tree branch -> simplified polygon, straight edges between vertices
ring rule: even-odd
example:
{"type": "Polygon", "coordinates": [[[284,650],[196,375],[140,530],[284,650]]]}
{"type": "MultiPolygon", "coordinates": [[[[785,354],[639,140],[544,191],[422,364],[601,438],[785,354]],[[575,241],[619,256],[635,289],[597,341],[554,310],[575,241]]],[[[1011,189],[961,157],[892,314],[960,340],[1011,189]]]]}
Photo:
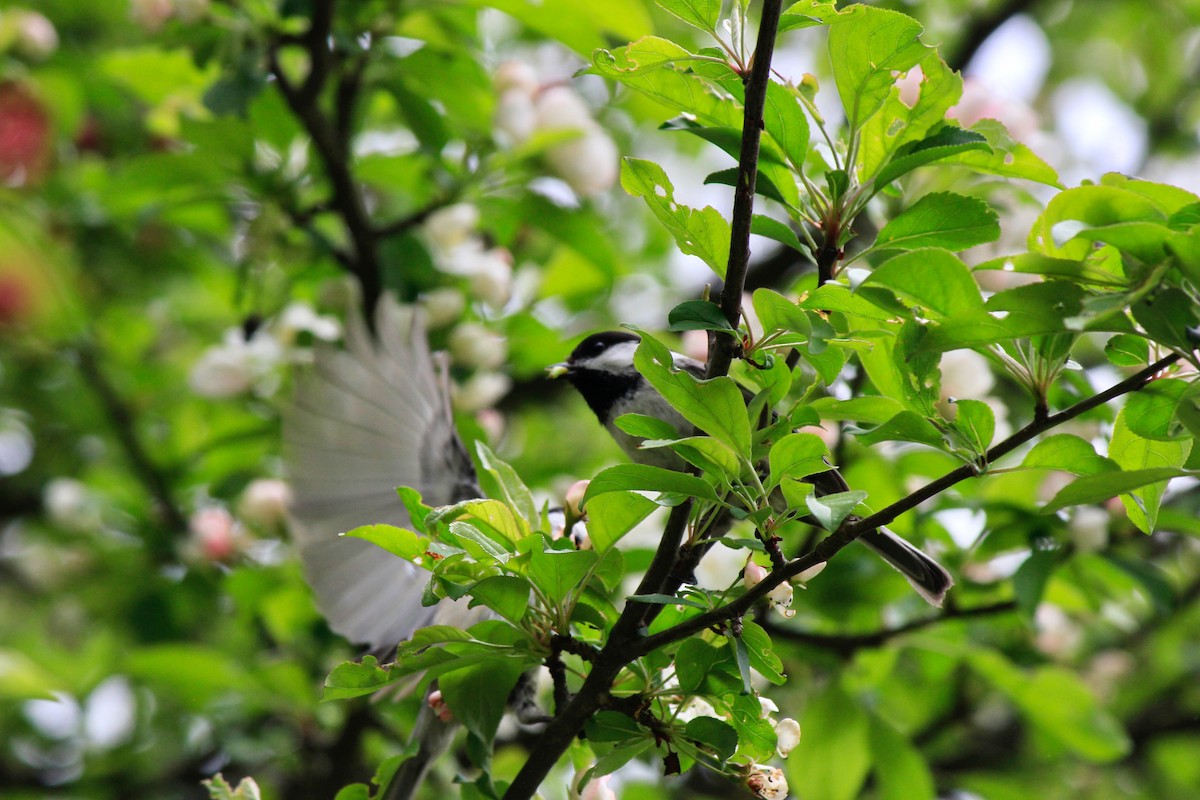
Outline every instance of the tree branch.
{"type": "MultiPolygon", "coordinates": [[[[765,0],[750,74],[746,80],[742,137],[731,222],[731,243],[725,278],[719,304],[725,317],[735,330],[740,323],[742,297],[750,256],[750,240],[764,110],[770,75],[770,67],[782,9],[782,0],[765,0]]],[[[707,378],[727,374],[740,343],[732,333],[716,332],[710,342],[707,378]]]]}
{"type": "MultiPolygon", "coordinates": [[[[173,535],[182,535],[188,528],[187,518],[176,501],[166,473],[151,457],[136,433],[135,414],[120,395],[104,373],[93,345],[88,344],[78,349],[78,366],[85,380],[97,396],[108,418],[111,428],[135,475],[156,502],[164,524],[173,535]]],[[[155,542],[156,547],[166,549],[172,536],[164,536],[160,542],[155,542]]]]}
{"type": "MultiPolygon", "coordinates": [[[[342,262],[358,279],[362,287],[364,313],[368,322],[374,319],[374,309],[382,292],[382,270],[376,234],[362,194],[351,170],[345,136],[320,106],[320,91],[325,85],[334,65],[329,40],[333,0],[321,0],[315,4],[312,23],[304,41],[310,60],[310,72],[299,89],[288,78],[279,61],[279,50],[286,42],[278,38],[268,46],[268,65],[279,91],[308,134],[321,161],[331,186],[330,206],[342,219],[352,246],[352,252],[342,262]]],[[[339,107],[339,117],[349,118],[350,110],[339,107]]]]}
{"type": "MultiPolygon", "coordinates": [[[[638,645],[650,604],[628,602],[610,633],[607,643],[594,657],[591,668],[580,690],[547,726],[530,756],[506,791],[503,800],[523,800],[533,796],[544,779],[589,718],[609,700],[612,683],[622,668],[642,653],[638,645]]],[[[765,0],[753,65],[747,87],[738,183],[734,199],[730,256],[721,301],[721,308],[734,327],[740,320],[741,297],[749,260],[749,241],[763,113],[771,61],[783,0],[765,0]]],[[[693,503],[687,502],[673,508],[652,561],[638,588],[637,594],[658,593],[672,576],[693,503]]],[[[738,343],[732,335],[720,335],[710,343],[708,378],[727,374],[738,343]]]]}
{"type": "Polygon", "coordinates": [[[1181,354],[1173,353],[1114,386],[1063,411],[1032,422],[988,451],[981,465],[965,465],[928,484],[871,516],[846,524],[820,542],[809,554],[789,561],[785,568],[774,570],[762,581],[727,605],[688,619],[670,628],[636,642],[638,657],[744,614],[779,584],[818,564],[825,562],[864,533],[887,524],[900,515],[961,481],[981,474],[982,466],[992,463],[1038,435],[1126,393],[1140,390],[1166,368],[1180,359],[1181,354]]]}

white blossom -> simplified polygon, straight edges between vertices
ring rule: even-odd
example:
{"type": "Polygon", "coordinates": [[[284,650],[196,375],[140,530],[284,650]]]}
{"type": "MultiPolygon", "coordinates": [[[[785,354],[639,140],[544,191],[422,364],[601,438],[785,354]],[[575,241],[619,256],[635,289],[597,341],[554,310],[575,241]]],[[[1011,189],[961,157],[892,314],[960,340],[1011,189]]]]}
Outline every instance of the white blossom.
{"type": "Polygon", "coordinates": [[[263,328],[258,329],[248,340],[242,328],[233,328],[226,332],[223,344],[208,348],[189,373],[189,385],[196,393],[206,397],[219,398],[232,396],[246,392],[271,373],[283,359],[284,351],[278,340],[263,328]]]}
{"type": "Polygon", "coordinates": [[[1104,549],[1108,543],[1109,533],[1110,516],[1108,512],[1096,506],[1079,506],[1074,511],[1067,525],[1067,533],[1075,547],[1080,553],[1093,553],[1104,549]]]}
{"type": "Polygon", "coordinates": [[[274,332],[279,342],[286,344],[292,343],[298,333],[305,332],[322,341],[334,341],[341,337],[341,323],[333,315],[320,315],[308,304],[301,302],[293,302],[282,311],[274,323],[274,332]]]}
{"type": "Polygon", "coordinates": [[[781,758],[787,758],[790,753],[799,743],[801,736],[801,729],[799,723],[793,718],[784,718],[775,724],[774,728],[777,740],[776,751],[781,758]]]}
{"type": "Polygon", "coordinates": [[[259,478],[250,482],[242,493],[238,506],[238,514],[244,520],[266,528],[273,528],[282,524],[285,518],[288,505],[291,501],[291,491],[289,485],[282,480],[270,478],[259,478]]]}
{"type": "Polygon", "coordinates": [[[785,800],[788,794],[788,784],[782,771],[778,768],[761,765],[755,765],[746,780],[746,786],[758,797],[768,800],[785,800]]]}
{"type": "Polygon", "coordinates": [[[785,581],[774,588],[768,593],[767,598],[772,608],[788,618],[795,616],[796,611],[791,608],[794,597],[794,590],[790,583],[785,581]]]}
{"type": "Polygon", "coordinates": [[[66,529],[74,531],[93,530],[101,526],[101,510],[98,500],[84,483],[72,478],[56,478],[49,481],[43,488],[42,497],[43,506],[51,522],[66,529]]]}
{"type": "Polygon", "coordinates": [[[973,350],[961,349],[943,353],[940,364],[942,376],[941,383],[941,392],[943,399],[981,399],[991,391],[995,384],[995,379],[988,359],[973,350]]]}
{"type": "Polygon", "coordinates": [[[454,404],[457,409],[467,412],[473,412],[492,406],[508,393],[512,385],[511,379],[502,373],[487,371],[478,371],[462,384],[456,387],[453,396],[454,404]]]}
{"type": "Polygon", "coordinates": [[[593,125],[580,136],[555,146],[547,152],[546,159],[554,171],[567,182],[576,193],[582,196],[592,196],[607,190],[615,184],[619,171],[619,155],[616,145],[604,130],[597,125],[593,125]]]}
{"type": "Polygon", "coordinates": [[[457,326],[449,336],[448,347],[456,363],[465,366],[486,369],[493,369],[502,365],[507,357],[507,343],[505,338],[479,323],[467,321],[457,326]]]}
{"type": "Polygon", "coordinates": [[[469,203],[458,203],[435,210],[424,220],[423,229],[431,244],[444,251],[449,251],[467,242],[477,230],[480,219],[480,213],[477,207],[469,203]]]}
{"type": "Polygon", "coordinates": [[[57,50],[59,45],[59,38],[53,23],[41,13],[24,9],[13,9],[6,14],[5,25],[11,25],[15,33],[15,49],[24,57],[34,60],[41,60],[47,58],[57,50]]]}
{"type": "Polygon", "coordinates": [[[430,290],[422,296],[420,303],[425,310],[425,322],[429,327],[434,329],[444,327],[458,320],[462,315],[466,307],[466,299],[459,289],[452,287],[441,287],[430,290]]]}

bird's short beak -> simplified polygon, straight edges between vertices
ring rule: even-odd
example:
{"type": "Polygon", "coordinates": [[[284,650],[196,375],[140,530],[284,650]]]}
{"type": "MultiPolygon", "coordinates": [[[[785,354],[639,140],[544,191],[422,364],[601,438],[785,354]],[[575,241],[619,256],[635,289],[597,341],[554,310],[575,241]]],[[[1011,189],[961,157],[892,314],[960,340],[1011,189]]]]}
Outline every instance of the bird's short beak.
{"type": "Polygon", "coordinates": [[[569,373],[570,369],[569,365],[565,362],[560,362],[547,368],[547,374],[550,379],[556,379],[569,373]]]}

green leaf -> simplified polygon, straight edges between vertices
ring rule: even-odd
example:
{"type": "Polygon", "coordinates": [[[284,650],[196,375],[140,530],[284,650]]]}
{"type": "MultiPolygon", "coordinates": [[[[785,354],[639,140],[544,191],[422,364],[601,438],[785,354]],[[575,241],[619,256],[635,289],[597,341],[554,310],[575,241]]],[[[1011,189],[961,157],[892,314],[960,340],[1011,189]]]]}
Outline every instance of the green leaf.
{"type": "Polygon", "coordinates": [[[685,726],[684,731],[686,736],[713,753],[722,762],[729,760],[735,754],[738,744],[738,737],[737,732],[730,724],[712,717],[701,716],[689,720],[685,726]]]}
{"type": "Polygon", "coordinates": [[[1028,620],[1032,620],[1043,595],[1047,583],[1060,558],[1060,553],[1054,550],[1035,550],[1019,567],[1013,577],[1013,588],[1018,607],[1028,620]]]}
{"type": "Polygon", "coordinates": [[[933,351],[941,351],[982,346],[1032,336],[1070,332],[1079,328],[1079,319],[1083,311],[1084,290],[1076,284],[1063,281],[1046,281],[999,292],[989,297],[982,308],[956,314],[929,327],[922,343],[923,347],[933,351]]]}
{"type": "Polygon", "coordinates": [[[323,696],[326,700],[346,699],[373,693],[391,684],[394,680],[387,671],[378,666],[378,661],[374,656],[365,655],[360,662],[345,662],[334,668],[325,681],[323,696]]]}
{"type": "Polygon", "coordinates": [[[518,660],[496,658],[443,674],[437,681],[444,700],[457,721],[489,747],[506,709],[508,698],[521,675],[524,665],[518,660]]]}
{"type": "Polygon", "coordinates": [[[597,552],[603,553],[617,543],[622,537],[659,507],[656,503],[634,492],[624,491],[606,493],[593,496],[587,501],[588,527],[589,538],[597,552]]]}
{"type": "Polygon", "coordinates": [[[605,469],[591,480],[585,493],[584,504],[590,504],[592,498],[611,492],[636,491],[652,491],[678,494],[712,500],[717,499],[712,486],[699,477],[681,472],[643,464],[624,464],[605,469]]]}
{"type": "Polygon", "coordinates": [[[426,555],[432,540],[420,536],[409,530],[386,524],[376,524],[357,527],[343,535],[367,541],[405,560],[427,569],[432,569],[432,560],[426,555]]]}
{"type": "Polygon", "coordinates": [[[1092,184],[1076,187],[1061,192],[1052,198],[1031,229],[1028,239],[1029,250],[1055,257],[1081,259],[1094,247],[1092,241],[1074,236],[1061,243],[1057,240],[1055,227],[1065,222],[1080,223],[1087,227],[1093,227],[1140,221],[1157,222],[1165,226],[1166,216],[1155,203],[1140,194],[1118,187],[1092,184]]]}
{"type": "Polygon", "coordinates": [[[1116,334],[1109,339],[1104,348],[1105,355],[1112,364],[1122,367],[1130,367],[1143,365],[1149,363],[1149,346],[1147,341],[1144,337],[1132,334],[1116,334]]]}
{"type": "Polygon", "coordinates": [[[730,705],[731,721],[739,737],[739,754],[754,762],[765,762],[773,756],[776,744],[776,738],[772,724],[763,718],[762,706],[757,695],[753,693],[735,695],[730,705]]]}
{"type": "Polygon", "coordinates": [[[1177,287],[1167,287],[1148,298],[1135,303],[1132,308],[1134,318],[1154,340],[1170,347],[1190,352],[1196,345],[1188,331],[1200,325],[1200,312],[1187,293],[1177,287]]]}
{"type": "Polygon", "coordinates": [[[655,0],[656,4],[683,21],[709,33],[714,33],[721,12],[722,0],[655,0]]]}
{"type": "Polygon", "coordinates": [[[638,414],[623,414],[614,420],[614,424],[622,431],[632,436],[644,439],[665,439],[677,437],[680,433],[675,426],[659,418],[638,414]]]}
{"type": "Polygon", "coordinates": [[[963,399],[953,402],[957,412],[953,424],[955,429],[966,442],[974,453],[983,455],[991,444],[995,430],[995,422],[993,410],[986,402],[972,399],[963,399]]]}
{"type": "Polygon", "coordinates": [[[645,36],[627,46],[613,50],[597,50],[592,57],[593,65],[589,72],[612,79],[641,92],[661,103],[673,112],[686,114],[704,127],[741,129],[743,116],[740,104],[727,92],[688,69],[693,55],[681,46],[660,37],[645,36]]]}
{"type": "Polygon", "coordinates": [[[1013,139],[1002,123],[991,119],[983,119],[970,127],[969,132],[982,136],[986,143],[985,147],[970,148],[947,158],[945,163],[961,165],[983,173],[1005,177],[1026,179],[1058,188],[1062,188],[1055,170],[1023,144],[1013,139]]]}
{"type": "Polygon", "coordinates": [[[817,26],[827,24],[839,13],[836,8],[836,0],[801,0],[783,11],[778,30],[780,34],[787,31],[817,26]]]}
{"type": "Polygon", "coordinates": [[[707,263],[719,277],[724,277],[728,261],[731,235],[729,224],[719,212],[710,206],[697,210],[676,202],[673,194],[674,188],[664,170],[654,162],[626,157],[621,162],[621,185],[630,195],[643,198],[657,218],[672,235],[683,253],[697,256],[707,263]]]}
{"type": "Polygon", "coordinates": [[[1020,465],[1025,468],[1037,468],[1059,470],[1083,476],[1095,475],[1120,469],[1112,460],[1098,455],[1091,444],[1077,436],[1070,434],[1056,434],[1039,441],[1027,454],[1020,465]]]}
{"type": "Polygon", "coordinates": [[[905,73],[924,58],[929,48],[918,39],[924,30],[917,21],[903,14],[861,5],[854,5],[843,11],[831,24],[828,45],[836,84],[852,135],[882,107],[899,74],[905,73]]]}
{"type": "Polygon", "coordinates": [[[528,574],[530,578],[553,603],[561,603],[573,593],[582,589],[598,557],[596,551],[580,550],[541,550],[536,548],[531,552],[528,574]]]}
{"type": "Polygon", "coordinates": [[[933,800],[937,795],[935,784],[928,765],[918,748],[905,736],[879,715],[870,714],[868,738],[875,780],[877,797],[881,800],[933,800]]]}
{"type": "Polygon", "coordinates": [[[541,0],[535,3],[528,0],[468,0],[472,6],[498,9],[529,28],[566,45],[585,58],[614,39],[628,41],[651,31],[654,26],[645,3],[640,0],[612,0],[603,4],[598,4],[589,0],[541,0]]]}
{"type": "Polygon", "coordinates": [[[977,647],[967,652],[967,661],[976,672],[1012,701],[1027,719],[1046,734],[1080,757],[1096,763],[1111,763],[1127,754],[1131,746],[1128,736],[1118,721],[1103,709],[1077,675],[1062,667],[1048,666],[1030,670],[1021,670],[995,651],[977,647]]]}
{"type": "Polygon", "coordinates": [[[805,734],[789,758],[789,784],[803,787],[806,796],[823,800],[852,800],[858,796],[870,768],[869,718],[857,701],[845,693],[836,681],[831,681],[826,688],[809,702],[801,719],[801,727],[805,734]]]}
{"type": "Polygon", "coordinates": [[[857,439],[866,444],[876,444],[883,441],[909,441],[928,445],[940,449],[945,445],[945,438],[941,431],[926,418],[912,411],[905,410],[890,418],[887,422],[872,429],[857,434],[857,439]]]}
{"type": "MultiPolygon", "coordinates": [[[[1127,405],[1117,416],[1109,446],[1109,456],[1123,469],[1143,473],[1150,473],[1180,468],[1186,461],[1192,446],[1192,438],[1174,441],[1157,441],[1141,437],[1131,430],[1127,423],[1130,410],[1127,405]]],[[[1143,483],[1122,492],[1121,499],[1132,522],[1145,533],[1151,533],[1155,530],[1159,507],[1167,486],[1167,478],[1143,483]]]]}
{"type": "Polygon", "coordinates": [[[796,90],[773,81],[769,81],[767,88],[763,118],[765,132],[776,142],[794,169],[803,169],[807,159],[810,134],[807,117],[796,90]]]}
{"type": "Polygon", "coordinates": [[[878,234],[874,245],[876,249],[897,249],[912,250],[928,247],[942,248],[956,251],[998,240],[1000,233],[999,218],[994,209],[983,199],[945,192],[927,194],[888,223],[878,234]]]}
{"type": "Polygon", "coordinates": [[[1124,418],[1132,433],[1145,439],[1168,441],[1189,435],[1181,419],[1180,406],[1185,403],[1190,404],[1190,413],[1196,413],[1197,407],[1194,394],[1189,391],[1192,385],[1183,380],[1172,378],[1162,378],[1151,382],[1143,388],[1129,396],[1124,412],[1124,418]]]}
{"type": "MultiPolygon", "coordinates": [[[[1100,504],[1115,496],[1122,495],[1144,487],[1158,485],[1157,495],[1160,500],[1162,488],[1169,479],[1191,474],[1185,470],[1167,467],[1158,467],[1123,471],[1114,471],[1099,473],[1079,478],[1058,492],[1054,498],[1042,509],[1042,513],[1051,513],[1070,506],[1100,504]]],[[[1130,503],[1140,516],[1138,527],[1145,530],[1146,518],[1135,503],[1130,503]]]]}
{"type": "Polygon", "coordinates": [[[801,479],[813,474],[827,471],[829,466],[825,459],[829,453],[827,445],[817,435],[808,433],[792,433],[775,442],[769,453],[770,477],[770,485],[777,485],[785,478],[801,479]]]}
{"type": "Polygon", "coordinates": [[[645,730],[635,721],[626,714],[618,712],[601,710],[588,719],[584,729],[589,741],[602,743],[617,742],[623,742],[633,738],[646,736],[645,730]]]}
{"type": "Polygon", "coordinates": [[[513,576],[502,575],[487,578],[474,585],[470,591],[472,607],[481,604],[494,611],[501,617],[515,624],[519,624],[528,610],[530,602],[530,587],[526,580],[513,576]]]}
{"type": "Polygon", "coordinates": [[[852,421],[880,426],[904,410],[902,405],[897,401],[888,397],[869,395],[842,400],[831,397],[818,398],[810,406],[820,415],[821,419],[840,421],[852,421]]]}
{"type": "Polygon", "coordinates": [[[967,266],[952,253],[942,249],[924,248],[902,254],[890,259],[874,270],[862,284],[881,284],[912,303],[935,313],[935,317],[951,317],[956,314],[968,314],[982,309],[984,304],[979,288],[967,266]]]}
{"type": "Polygon", "coordinates": [[[742,632],[739,638],[744,645],[749,658],[750,666],[767,680],[780,686],[786,682],[786,676],[783,671],[783,662],[775,652],[770,638],[766,631],[758,624],[749,620],[743,620],[742,632]]]}
{"type": "Polygon", "coordinates": [[[427,531],[425,525],[426,519],[433,509],[423,503],[420,493],[416,490],[408,487],[398,487],[397,492],[409,515],[411,522],[417,533],[424,535],[427,531]]]}
{"type": "Polygon", "coordinates": [[[42,668],[34,661],[19,650],[4,648],[0,648],[0,699],[9,700],[42,699],[52,699],[54,689],[62,689],[52,674],[42,668]]]}
{"type": "Polygon", "coordinates": [[[659,393],[686,419],[701,430],[722,442],[740,456],[748,460],[750,455],[750,426],[744,398],[741,390],[731,378],[723,377],[700,381],[684,370],[675,370],[672,353],[653,337],[643,334],[634,358],[635,366],[659,393]]]}
{"type": "Polygon", "coordinates": [[[809,495],[806,499],[807,506],[822,528],[828,531],[836,531],[842,523],[867,496],[867,492],[859,490],[849,491],[824,495],[820,497],[809,495]]]}
{"type": "MultiPolygon", "coordinates": [[[[755,194],[775,201],[785,206],[796,207],[797,199],[786,196],[784,192],[793,193],[781,180],[780,184],[785,188],[780,188],[767,172],[762,169],[764,164],[760,164],[760,169],[756,179],[755,194]]],[[[711,173],[705,177],[704,185],[723,185],[733,187],[737,187],[740,174],[738,168],[731,168],[711,173]]]]}
{"type": "Polygon", "coordinates": [[[797,235],[790,226],[765,215],[755,214],[752,218],[751,233],[766,237],[785,245],[801,253],[807,253],[808,249],[799,239],[797,235]]]}
{"type": "Polygon", "coordinates": [[[954,160],[958,162],[965,156],[985,152],[990,148],[984,136],[974,131],[946,125],[923,139],[903,145],[873,179],[873,190],[878,192],[897,179],[920,167],[936,162],[954,160]]]}
{"type": "Polygon", "coordinates": [[[684,640],[677,652],[674,660],[677,678],[681,691],[690,694],[701,693],[708,675],[716,664],[726,662],[728,658],[728,648],[718,648],[698,637],[684,640]]]}
{"type": "Polygon", "coordinates": [[[700,300],[687,300],[672,308],[668,316],[669,330],[674,331],[703,330],[712,330],[732,332],[736,332],[736,328],[731,325],[718,305],[710,301],[700,300]]]}
{"type": "Polygon", "coordinates": [[[540,516],[530,491],[513,468],[505,462],[496,457],[482,440],[477,440],[476,445],[477,458],[482,469],[478,476],[481,486],[488,496],[505,502],[524,519],[530,529],[538,525],[540,516]]]}

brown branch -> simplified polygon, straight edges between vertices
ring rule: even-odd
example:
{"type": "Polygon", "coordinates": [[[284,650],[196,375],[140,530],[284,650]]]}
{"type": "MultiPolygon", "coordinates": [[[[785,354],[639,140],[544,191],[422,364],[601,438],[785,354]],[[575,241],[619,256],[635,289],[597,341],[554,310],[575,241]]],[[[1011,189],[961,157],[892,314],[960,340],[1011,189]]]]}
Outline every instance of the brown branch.
{"type": "MultiPolygon", "coordinates": [[[[731,219],[731,243],[724,284],[719,304],[726,319],[735,330],[740,323],[742,298],[750,256],[750,240],[763,120],[771,63],[782,7],[782,0],[765,0],[751,70],[746,82],[742,138],[731,219]]],[[[732,333],[716,332],[710,342],[707,377],[726,375],[741,343],[732,333]]]]}
{"type": "Polygon", "coordinates": [[[102,369],[94,346],[89,344],[78,349],[78,364],[81,374],[98,398],[107,416],[111,429],[132,469],[133,473],[154,500],[170,535],[162,537],[153,545],[167,550],[172,537],[184,534],[188,528],[188,521],[176,500],[165,470],[154,461],[138,436],[134,411],[120,395],[102,369]]]}
{"type": "MultiPolygon", "coordinates": [[[[638,643],[644,639],[644,623],[654,606],[629,601],[610,633],[607,643],[593,658],[591,668],[581,688],[547,726],[532,753],[504,794],[504,800],[524,800],[533,796],[548,773],[593,714],[611,700],[609,693],[618,673],[642,652],[638,643]]],[[[742,146],[733,213],[730,259],[721,300],[722,310],[734,326],[740,321],[740,304],[749,257],[749,240],[759,141],[772,52],[783,0],[765,0],[754,64],[747,86],[742,146]]],[[[673,508],[655,555],[638,588],[637,594],[656,594],[670,581],[693,505],[690,501],[673,508]]],[[[727,374],[738,342],[727,334],[710,346],[708,377],[727,374]]]]}
{"type": "Polygon", "coordinates": [[[961,481],[981,474],[982,465],[991,464],[1029,440],[1114,398],[1143,388],[1164,369],[1182,357],[1175,352],[1109,389],[1042,420],[1036,420],[989,450],[978,465],[966,465],[950,472],[871,516],[846,524],[820,542],[809,554],[792,560],[784,569],[773,570],[766,578],[743,595],[724,606],[688,619],[668,629],[636,642],[638,656],[646,655],[654,650],[745,614],[779,584],[818,564],[826,562],[862,534],[888,524],[900,515],[961,481]]]}
{"type": "MultiPolygon", "coordinates": [[[[321,90],[325,85],[335,64],[328,41],[332,22],[332,0],[321,0],[315,4],[312,24],[304,39],[310,60],[310,71],[301,87],[296,87],[287,76],[279,60],[279,50],[286,43],[277,37],[268,47],[268,66],[280,93],[307,133],[321,161],[331,186],[330,208],[341,216],[353,250],[342,260],[347,269],[357,277],[362,287],[364,309],[368,322],[374,318],[373,311],[382,292],[382,267],[376,234],[361,191],[352,173],[345,137],[319,103],[321,90]]],[[[349,111],[341,111],[343,116],[349,116],[349,111]]]]}

